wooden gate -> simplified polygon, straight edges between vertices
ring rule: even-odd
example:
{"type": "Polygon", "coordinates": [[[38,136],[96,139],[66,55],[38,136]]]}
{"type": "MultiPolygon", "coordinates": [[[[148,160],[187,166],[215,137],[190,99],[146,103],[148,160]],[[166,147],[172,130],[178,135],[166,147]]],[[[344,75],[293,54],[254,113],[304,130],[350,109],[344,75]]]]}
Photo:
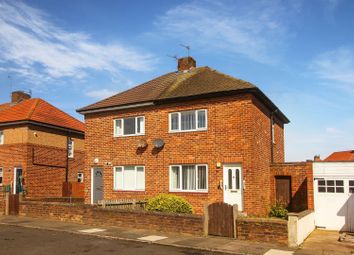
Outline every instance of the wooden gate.
{"type": "Polygon", "coordinates": [[[209,235],[213,235],[233,238],[234,236],[234,223],[233,210],[233,206],[230,205],[222,202],[218,202],[216,203],[210,204],[208,207],[208,233],[209,235]]]}
{"type": "Polygon", "coordinates": [[[291,177],[289,176],[277,176],[276,179],[276,201],[277,201],[288,207],[291,205],[291,177]]]}
{"type": "Polygon", "coordinates": [[[12,215],[18,215],[19,213],[19,194],[10,194],[9,197],[9,214],[12,215]]]}

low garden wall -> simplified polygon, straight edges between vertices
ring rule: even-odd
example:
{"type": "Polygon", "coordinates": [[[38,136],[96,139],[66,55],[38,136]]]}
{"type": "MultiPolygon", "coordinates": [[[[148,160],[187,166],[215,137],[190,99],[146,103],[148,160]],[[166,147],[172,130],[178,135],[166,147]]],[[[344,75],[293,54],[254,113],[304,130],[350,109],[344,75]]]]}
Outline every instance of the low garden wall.
{"type": "Polygon", "coordinates": [[[177,232],[198,235],[203,235],[203,216],[197,215],[191,215],[171,214],[155,212],[122,210],[116,209],[108,209],[90,205],[48,202],[26,201],[21,202],[19,212],[20,216],[24,216],[73,222],[77,223],[94,225],[109,226],[144,229],[149,229],[157,231],[170,232],[177,232]]]}
{"type": "Polygon", "coordinates": [[[314,212],[310,210],[307,210],[300,213],[289,213],[288,216],[288,232],[289,246],[292,247],[296,247],[303,243],[304,241],[311,233],[315,228],[315,225],[314,212]]]}
{"type": "Polygon", "coordinates": [[[262,242],[273,242],[284,245],[288,245],[288,223],[286,220],[269,218],[254,218],[238,217],[236,220],[236,231],[237,239],[244,240],[250,240],[262,242]]]}

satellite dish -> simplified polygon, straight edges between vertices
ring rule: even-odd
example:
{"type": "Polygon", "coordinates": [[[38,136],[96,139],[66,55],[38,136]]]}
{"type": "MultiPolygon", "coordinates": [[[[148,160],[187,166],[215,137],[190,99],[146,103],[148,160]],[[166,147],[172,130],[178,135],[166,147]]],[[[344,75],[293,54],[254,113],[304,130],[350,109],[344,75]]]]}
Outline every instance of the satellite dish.
{"type": "Polygon", "coordinates": [[[148,146],[146,145],[148,145],[146,140],[144,139],[140,139],[138,142],[138,148],[144,148],[148,146]]]}
{"type": "Polygon", "coordinates": [[[162,148],[165,144],[165,142],[161,139],[155,139],[153,143],[154,143],[154,147],[157,148],[162,148]]]}

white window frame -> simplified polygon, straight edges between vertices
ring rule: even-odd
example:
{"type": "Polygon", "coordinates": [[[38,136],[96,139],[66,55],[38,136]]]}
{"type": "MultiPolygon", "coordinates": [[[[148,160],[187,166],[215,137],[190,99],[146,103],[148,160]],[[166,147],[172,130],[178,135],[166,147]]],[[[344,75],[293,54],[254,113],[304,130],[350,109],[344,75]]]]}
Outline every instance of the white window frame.
{"type": "Polygon", "coordinates": [[[204,131],[208,129],[208,113],[207,109],[200,109],[196,110],[188,110],[176,112],[173,112],[169,113],[169,131],[170,133],[187,132],[204,131]],[[183,112],[187,112],[189,111],[194,111],[195,113],[196,127],[195,129],[185,130],[181,130],[181,113],[183,112]],[[198,112],[201,112],[199,111],[204,111],[205,113],[205,127],[201,128],[198,128],[198,112]],[[178,129],[172,129],[172,115],[174,114],[178,114],[178,129]]]}
{"type": "Polygon", "coordinates": [[[334,194],[343,194],[345,191],[345,180],[343,179],[322,179],[324,180],[319,180],[318,182],[317,192],[319,193],[334,194]],[[336,181],[342,181],[343,183],[343,185],[337,185],[336,181]],[[327,181],[332,181],[334,182],[333,185],[328,185],[327,181]],[[343,190],[343,192],[339,192],[338,193],[337,188],[342,188],[343,190]],[[329,188],[333,188],[334,191],[333,192],[329,192],[328,189],[329,188]],[[323,185],[319,183],[320,181],[324,181],[326,183],[323,185]],[[320,191],[319,192],[320,188],[325,188],[325,191],[320,191]]]}
{"type": "Polygon", "coordinates": [[[121,118],[115,119],[113,121],[113,128],[114,128],[113,132],[113,136],[116,137],[121,137],[138,136],[145,135],[145,116],[134,116],[132,117],[121,118]],[[124,119],[134,118],[135,120],[135,134],[132,134],[124,135],[124,119]],[[138,133],[138,120],[139,118],[143,118],[143,128],[142,132],[138,133]],[[120,120],[122,124],[121,133],[122,134],[118,134],[116,131],[116,121],[118,121],[120,120]]]}
{"type": "Polygon", "coordinates": [[[81,179],[80,180],[82,181],[79,182],[78,180],[78,183],[84,183],[84,173],[82,172],[78,172],[77,175],[77,180],[81,179]],[[79,176],[80,175],[83,177],[79,178],[79,176]]]}
{"type": "Polygon", "coordinates": [[[0,183],[0,187],[1,186],[3,185],[4,175],[3,169],[1,166],[0,169],[2,179],[0,183]]]}
{"type": "Polygon", "coordinates": [[[208,193],[208,165],[206,164],[183,164],[177,165],[179,164],[169,165],[169,192],[187,192],[192,193],[190,192],[197,193],[208,193]],[[183,184],[182,183],[183,179],[182,178],[182,166],[194,166],[196,171],[196,189],[194,190],[186,190],[182,189],[183,184]],[[206,168],[206,189],[198,189],[198,166],[205,166],[206,168]],[[177,189],[172,188],[172,168],[175,167],[179,167],[179,172],[180,172],[179,176],[180,180],[180,187],[181,188],[177,189]]]}
{"type": "Polygon", "coordinates": [[[126,165],[122,166],[114,166],[113,169],[113,190],[116,191],[145,191],[146,187],[146,183],[145,166],[143,165],[126,165]],[[135,188],[133,189],[125,189],[124,186],[124,178],[121,179],[121,187],[124,187],[121,189],[120,190],[117,186],[116,168],[121,168],[122,170],[122,176],[124,176],[124,171],[125,167],[134,167],[135,177],[135,188]],[[144,172],[144,189],[138,189],[136,188],[137,184],[137,169],[138,167],[142,167],[144,172]]]}
{"type": "Polygon", "coordinates": [[[4,131],[2,130],[0,130],[0,145],[4,144],[4,131]]]}
{"type": "Polygon", "coordinates": [[[67,150],[68,148],[68,158],[74,158],[74,140],[71,138],[69,138],[68,141],[67,150]],[[71,141],[71,150],[69,150],[69,144],[71,141]]]}

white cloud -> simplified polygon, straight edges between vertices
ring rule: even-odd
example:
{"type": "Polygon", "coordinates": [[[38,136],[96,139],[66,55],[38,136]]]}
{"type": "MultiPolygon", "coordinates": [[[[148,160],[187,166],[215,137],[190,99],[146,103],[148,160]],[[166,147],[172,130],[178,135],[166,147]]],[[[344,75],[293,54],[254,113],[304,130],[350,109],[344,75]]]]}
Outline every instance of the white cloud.
{"type": "Polygon", "coordinates": [[[47,14],[37,9],[32,8],[24,3],[16,1],[0,1],[0,57],[12,70],[34,82],[45,82],[49,79],[56,79],[66,77],[82,79],[88,75],[88,71],[106,71],[111,73],[115,73],[121,70],[146,71],[150,70],[155,63],[152,55],[137,50],[119,43],[111,43],[103,44],[96,41],[87,34],[79,32],[79,33],[68,32],[52,24],[47,14]]]}
{"type": "Polygon", "coordinates": [[[317,76],[317,77],[333,86],[338,86],[348,90],[354,93],[354,55],[352,50],[348,48],[339,48],[334,50],[323,53],[316,57],[311,63],[310,68],[317,76]]]}
{"type": "Polygon", "coordinates": [[[155,24],[159,32],[164,36],[170,37],[184,43],[191,44],[192,48],[202,48],[210,51],[221,50],[225,52],[232,53],[241,54],[253,60],[260,62],[273,62],[280,45],[287,36],[285,24],[290,18],[289,12],[298,11],[300,5],[292,5],[284,6],[283,1],[258,1],[246,3],[241,1],[236,2],[218,1],[194,1],[181,4],[169,10],[163,15],[158,18],[155,24]]]}
{"type": "Polygon", "coordinates": [[[94,99],[99,100],[109,97],[117,93],[117,91],[115,91],[107,89],[102,89],[100,90],[94,90],[86,92],[85,95],[94,99]]]}

